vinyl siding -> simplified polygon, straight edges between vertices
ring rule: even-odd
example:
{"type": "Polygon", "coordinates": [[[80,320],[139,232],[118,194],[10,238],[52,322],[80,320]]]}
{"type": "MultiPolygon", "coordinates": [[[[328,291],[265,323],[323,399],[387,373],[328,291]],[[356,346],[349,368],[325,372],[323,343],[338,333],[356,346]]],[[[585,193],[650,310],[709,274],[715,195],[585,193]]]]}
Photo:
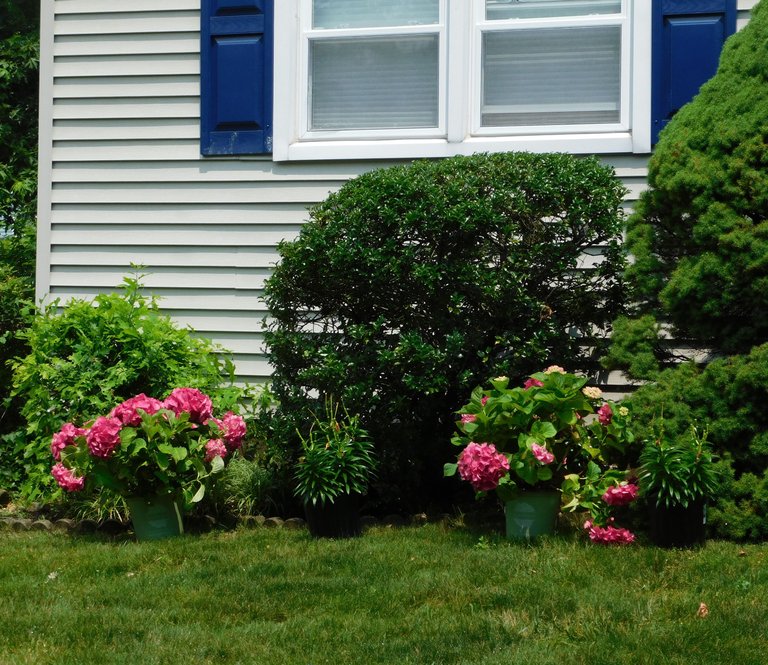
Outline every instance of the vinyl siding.
{"type": "MultiPolygon", "coordinates": [[[[276,243],[295,237],[307,217],[307,207],[324,199],[351,177],[391,162],[328,162],[276,164],[267,159],[202,158],[199,153],[199,2],[195,0],[133,0],[130,4],[113,0],[42,0],[40,187],[37,290],[39,298],[89,297],[115,289],[132,264],[143,264],[148,291],[161,297],[161,306],[176,319],[233,351],[241,380],[264,381],[271,371],[263,353],[262,321],[267,312],[261,299],[263,284],[278,258],[276,243]]],[[[628,208],[645,186],[648,157],[628,155],[606,158],[628,189],[628,208]]],[[[739,0],[739,21],[742,26],[756,0],[739,0]]]]}

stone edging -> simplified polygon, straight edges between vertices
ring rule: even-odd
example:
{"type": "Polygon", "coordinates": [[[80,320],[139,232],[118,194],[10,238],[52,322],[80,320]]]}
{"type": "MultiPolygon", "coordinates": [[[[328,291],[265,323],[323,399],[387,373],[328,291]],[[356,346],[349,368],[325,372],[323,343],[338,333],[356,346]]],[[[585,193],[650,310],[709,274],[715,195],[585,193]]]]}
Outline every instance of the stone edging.
{"type": "MultiPolygon", "coordinates": [[[[1,517],[0,522],[0,530],[9,531],[39,531],[57,533],[86,534],[100,533],[108,535],[116,535],[127,532],[131,525],[114,519],[108,519],[98,522],[89,519],[79,520],[64,518],[55,520],[8,517],[1,517]]],[[[279,517],[266,517],[262,515],[248,516],[239,519],[235,525],[226,525],[216,520],[212,515],[189,516],[184,519],[185,531],[192,533],[204,533],[218,528],[231,529],[240,526],[247,528],[269,528],[302,529],[306,527],[305,519],[297,517],[283,519],[279,517]]],[[[379,519],[370,515],[360,517],[363,528],[378,526],[392,527],[419,526],[429,523],[445,522],[450,519],[450,515],[446,513],[431,517],[421,513],[407,518],[401,515],[392,514],[379,519]]]]}

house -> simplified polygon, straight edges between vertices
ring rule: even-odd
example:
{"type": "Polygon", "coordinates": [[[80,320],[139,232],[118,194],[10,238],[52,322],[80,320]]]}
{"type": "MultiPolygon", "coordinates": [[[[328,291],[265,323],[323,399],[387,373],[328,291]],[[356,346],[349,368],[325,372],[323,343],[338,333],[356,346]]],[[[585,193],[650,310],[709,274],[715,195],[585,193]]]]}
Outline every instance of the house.
{"type": "Polygon", "coordinates": [[[644,187],[649,153],[659,129],[714,71],[724,38],[746,22],[757,0],[389,0],[132,0],[42,0],[41,42],[40,167],[37,290],[39,299],[86,297],[114,289],[135,262],[146,267],[145,283],[173,317],[234,351],[240,378],[259,382],[271,373],[262,349],[263,283],[277,259],[276,243],[296,235],[306,217],[306,208],[365,170],[417,158],[502,150],[562,151],[600,155],[629,189],[628,207],[644,187]]]}

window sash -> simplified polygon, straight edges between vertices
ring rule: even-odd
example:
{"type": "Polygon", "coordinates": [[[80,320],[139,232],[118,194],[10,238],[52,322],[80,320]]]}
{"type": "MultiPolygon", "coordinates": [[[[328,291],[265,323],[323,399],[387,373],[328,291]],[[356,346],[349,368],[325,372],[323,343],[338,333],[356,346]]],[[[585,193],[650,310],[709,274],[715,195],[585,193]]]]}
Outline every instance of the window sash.
{"type": "Polygon", "coordinates": [[[620,28],[616,26],[578,27],[486,32],[482,35],[480,74],[482,80],[480,106],[481,127],[615,124],[619,123],[621,82],[620,51],[620,28]]]}
{"type": "Polygon", "coordinates": [[[310,40],[309,49],[308,117],[310,131],[339,130],[371,130],[437,128],[439,124],[439,35],[428,35],[363,37],[310,40]]]}
{"type": "MultiPolygon", "coordinates": [[[[445,136],[446,115],[447,43],[445,36],[445,14],[447,0],[431,0],[438,3],[438,21],[434,23],[415,24],[399,26],[387,25],[362,28],[354,27],[312,28],[313,0],[302,0],[300,20],[303,30],[300,56],[299,123],[301,140],[386,138],[397,137],[409,138],[416,137],[429,138],[445,136]],[[428,69],[436,70],[436,94],[429,122],[425,121],[427,105],[432,97],[429,91],[414,91],[421,105],[421,110],[404,110],[418,120],[398,124],[394,119],[398,108],[404,108],[394,95],[387,96],[386,86],[393,87],[398,74],[381,72],[381,90],[368,89],[389,111],[383,108],[377,119],[372,117],[370,123],[356,122],[356,126],[342,127],[340,123],[334,128],[332,119],[323,126],[317,125],[319,101],[326,104],[325,118],[332,118],[333,113],[327,105],[334,101],[324,94],[312,96],[313,84],[312,56],[324,47],[335,43],[342,51],[344,44],[351,47],[356,41],[361,44],[367,40],[372,45],[369,54],[384,43],[414,44],[420,41],[424,44],[429,39],[437,40],[437,63],[419,64],[420,71],[412,71],[411,85],[417,85],[419,76],[423,81],[428,69]]],[[[343,92],[347,97],[347,102],[359,110],[364,108],[366,99],[355,99],[355,87],[347,86],[343,92]]],[[[375,71],[368,82],[376,83],[375,71]]],[[[348,63],[352,71],[356,63],[348,63]]],[[[347,117],[354,117],[353,108],[347,117]]],[[[345,111],[339,108],[339,118],[345,111]]],[[[360,91],[365,92],[362,80],[360,91]]]]}
{"type": "MultiPolygon", "coordinates": [[[[628,131],[631,125],[631,92],[632,86],[630,25],[627,0],[621,0],[621,14],[530,19],[486,20],[484,14],[485,4],[484,0],[475,4],[475,25],[472,67],[476,74],[472,90],[471,135],[480,137],[537,135],[628,131]],[[587,31],[602,28],[619,30],[618,94],[612,103],[601,97],[586,100],[575,97],[573,102],[552,100],[547,104],[525,105],[524,90],[514,108],[507,108],[509,123],[503,121],[504,108],[483,108],[484,93],[483,48],[487,36],[498,32],[512,35],[516,31],[523,31],[530,36],[538,31],[571,30],[576,34],[580,29],[587,31]],[[565,122],[570,111],[575,121],[565,122]],[[611,113],[618,101],[617,113],[611,113]],[[492,118],[495,114],[494,122],[483,122],[492,118]],[[537,122],[526,122],[527,117],[537,122]]],[[[597,68],[609,73],[611,68],[604,64],[597,68]]],[[[580,77],[582,82],[588,81],[590,77],[585,74],[580,77]]]]}

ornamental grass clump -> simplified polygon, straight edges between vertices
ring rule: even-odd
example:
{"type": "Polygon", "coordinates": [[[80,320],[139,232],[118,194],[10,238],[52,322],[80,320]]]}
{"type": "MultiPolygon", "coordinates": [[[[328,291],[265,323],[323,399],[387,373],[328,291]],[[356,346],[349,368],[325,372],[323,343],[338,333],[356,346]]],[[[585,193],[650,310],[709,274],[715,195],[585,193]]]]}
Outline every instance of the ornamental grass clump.
{"type": "Polygon", "coordinates": [[[625,406],[604,401],[600,389],[586,385],[589,379],[568,373],[560,366],[552,366],[541,372],[534,374],[521,386],[510,387],[508,377],[493,378],[490,388],[476,387],[469,402],[459,411],[458,430],[451,443],[461,448],[457,462],[445,464],[445,476],[457,474],[480,494],[495,490],[501,501],[506,502],[520,493],[537,489],[550,489],[561,493],[563,510],[587,510],[591,516],[586,527],[593,542],[631,542],[630,534],[616,533],[610,513],[611,508],[631,502],[637,496],[637,486],[628,481],[627,455],[634,436],[630,428],[630,412],[625,406]]]}
{"type": "Polygon", "coordinates": [[[241,416],[228,412],[218,418],[214,417],[212,403],[209,396],[194,388],[176,388],[163,401],[140,394],[119,404],[107,415],[98,417],[84,428],[66,422],[51,440],[51,452],[56,462],[50,473],[61,487],[71,493],[91,486],[105,487],[127,497],[149,498],[166,495],[182,500],[186,508],[202,500],[211,477],[225,469],[225,460],[241,447],[246,433],[246,424],[241,416]]]}

